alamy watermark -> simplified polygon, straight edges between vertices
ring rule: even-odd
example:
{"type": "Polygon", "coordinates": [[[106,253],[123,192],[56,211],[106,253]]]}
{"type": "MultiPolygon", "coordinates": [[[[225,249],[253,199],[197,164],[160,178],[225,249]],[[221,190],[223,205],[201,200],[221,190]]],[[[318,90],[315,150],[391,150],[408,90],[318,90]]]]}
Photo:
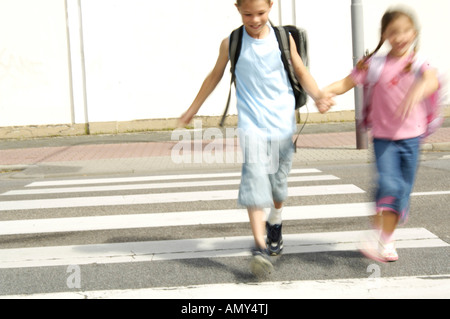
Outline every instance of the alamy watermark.
{"type": "Polygon", "coordinates": [[[277,172],[279,165],[280,141],[276,139],[268,139],[268,130],[259,128],[257,133],[243,130],[238,128],[227,128],[223,130],[216,128],[210,128],[203,130],[202,121],[196,120],[194,123],[194,130],[179,129],[174,131],[171,136],[171,141],[178,141],[171,151],[171,158],[173,163],[180,164],[240,164],[247,163],[264,165],[270,174],[277,172]]]}
{"type": "Polygon", "coordinates": [[[369,277],[367,282],[367,286],[368,290],[379,289],[381,286],[381,269],[379,265],[375,264],[370,264],[367,269],[367,273],[372,273],[369,277]]]}
{"type": "Polygon", "coordinates": [[[70,289],[81,289],[81,269],[79,265],[71,265],[67,268],[66,272],[70,274],[66,281],[67,287],[70,289]]]}

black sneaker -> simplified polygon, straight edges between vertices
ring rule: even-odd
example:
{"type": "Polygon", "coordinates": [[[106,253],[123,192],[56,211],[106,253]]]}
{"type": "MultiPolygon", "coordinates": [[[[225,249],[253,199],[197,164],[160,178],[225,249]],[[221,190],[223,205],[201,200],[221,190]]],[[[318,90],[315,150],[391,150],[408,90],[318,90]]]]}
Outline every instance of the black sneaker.
{"type": "Polygon", "coordinates": [[[267,221],[266,225],[267,233],[267,237],[266,241],[269,253],[273,256],[277,256],[278,255],[282,252],[283,248],[282,228],[282,224],[278,225],[270,225],[267,221]]]}
{"type": "Polygon", "coordinates": [[[266,250],[258,249],[251,250],[253,255],[250,267],[251,267],[251,271],[255,276],[260,278],[263,277],[270,275],[273,271],[273,266],[268,253],[266,250]]]}

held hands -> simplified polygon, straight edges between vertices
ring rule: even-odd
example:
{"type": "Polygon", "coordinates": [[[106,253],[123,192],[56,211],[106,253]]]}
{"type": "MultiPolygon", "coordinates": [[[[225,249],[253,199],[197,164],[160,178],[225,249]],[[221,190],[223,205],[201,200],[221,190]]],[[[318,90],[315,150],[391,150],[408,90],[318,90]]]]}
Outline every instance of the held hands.
{"type": "Polygon", "coordinates": [[[325,114],[327,112],[331,109],[331,107],[335,105],[335,101],[334,100],[335,94],[330,93],[325,91],[322,91],[318,99],[315,99],[316,105],[318,109],[321,114],[325,114]]]}

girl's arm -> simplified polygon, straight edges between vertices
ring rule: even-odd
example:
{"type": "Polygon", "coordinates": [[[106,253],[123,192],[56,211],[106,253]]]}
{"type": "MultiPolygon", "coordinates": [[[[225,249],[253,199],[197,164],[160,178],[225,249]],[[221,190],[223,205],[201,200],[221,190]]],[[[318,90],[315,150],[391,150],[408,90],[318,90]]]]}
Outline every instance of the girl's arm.
{"type": "Polygon", "coordinates": [[[429,69],[424,72],[420,80],[417,81],[413,86],[398,110],[398,114],[403,119],[407,118],[414,109],[421,101],[430,96],[439,89],[439,82],[436,70],[429,69]]]}
{"type": "Polygon", "coordinates": [[[295,73],[299,82],[302,87],[315,101],[318,108],[321,113],[326,113],[334,103],[332,99],[333,95],[325,93],[320,90],[315,80],[305,66],[301,58],[298,53],[296,46],[295,41],[292,36],[290,36],[291,56],[292,61],[295,73]]]}
{"type": "Polygon", "coordinates": [[[195,99],[187,111],[180,118],[178,123],[179,127],[185,127],[191,122],[193,118],[198,112],[201,107],[206,100],[215,89],[221,80],[224,74],[229,58],[229,39],[227,38],[222,41],[220,48],[219,56],[215,66],[211,73],[207,76],[202,85],[195,99]]]}
{"type": "MultiPolygon", "coordinates": [[[[334,83],[323,89],[324,94],[334,97],[334,96],[343,94],[347,92],[356,86],[356,84],[353,80],[351,76],[347,77],[334,83]]],[[[326,107],[327,103],[328,103],[326,99],[322,99],[318,101],[316,101],[316,105],[320,111],[321,107],[322,108],[326,107]]]]}
{"type": "Polygon", "coordinates": [[[345,78],[332,84],[322,90],[326,92],[336,95],[341,95],[349,91],[355,87],[356,85],[351,76],[350,75],[345,78]]]}

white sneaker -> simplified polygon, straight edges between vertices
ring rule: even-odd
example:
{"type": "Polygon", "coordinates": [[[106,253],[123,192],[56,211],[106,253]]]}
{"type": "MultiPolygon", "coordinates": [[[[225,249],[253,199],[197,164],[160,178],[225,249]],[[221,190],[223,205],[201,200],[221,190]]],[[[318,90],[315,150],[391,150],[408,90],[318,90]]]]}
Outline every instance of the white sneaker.
{"type": "Polygon", "coordinates": [[[395,247],[395,242],[387,243],[389,244],[384,244],[380,242],[380,254],[383,259],[387,262],[394,262],[398,261],[399,257],[395,247]]]}

